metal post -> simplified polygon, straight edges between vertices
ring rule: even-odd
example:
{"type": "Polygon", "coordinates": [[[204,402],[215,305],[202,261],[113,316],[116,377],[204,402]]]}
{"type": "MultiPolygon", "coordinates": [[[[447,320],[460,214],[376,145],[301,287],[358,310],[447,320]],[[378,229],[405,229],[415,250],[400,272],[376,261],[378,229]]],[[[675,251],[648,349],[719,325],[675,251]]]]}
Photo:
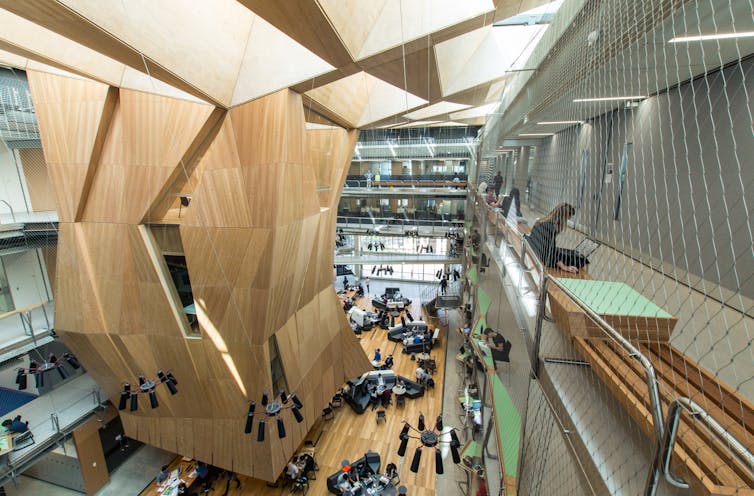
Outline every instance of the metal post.
{"type": "Polygon", "coordinates": [[[546,307],[546,298],[547,294],[548,278],[544,277],[538,298],[538,304],[535,328],[534,344],[533,347],[531,361],[534,375],[537,379],[539,376],[540,363],[539,354],[541,343],[542,330],[546,307]]]}
{"type": "Polygon", "coordinates": [[[670,466],[681,413],[684,409],[698,421],[702,423],[714,434],[719,437],[742,462],[754,469],[754,455],[699,405],[688,397],[677,398],[669,405],[662,440],[654,454],[651,470],[649,474],[645,490],[645,496],[654,496],[658,487],[660,474],[663,473],[667,482],[676,487],[687,489],[688,485],[672,473],[670,466]]]}
{"type": "Polygon", "coordinates": [[[52,425],[53,430],[57,433],[60,433],[60,428],[59,419],[56,413],[54,413],[54,412],[50,414],[50,417],[52,425]]]}

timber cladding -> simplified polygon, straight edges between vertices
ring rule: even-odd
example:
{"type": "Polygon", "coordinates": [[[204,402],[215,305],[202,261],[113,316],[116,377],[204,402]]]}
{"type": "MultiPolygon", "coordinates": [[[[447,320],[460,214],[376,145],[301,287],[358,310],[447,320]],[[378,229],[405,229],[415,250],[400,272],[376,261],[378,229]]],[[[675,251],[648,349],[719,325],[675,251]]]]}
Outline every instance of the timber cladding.
{"type": "Polygon", "coordinates": [[[124,381],[135,383],[140,372],[154,377],[158,368],[173,371],[179,382],[177,395],[171,397],[165,387],[156,389],[160,406],[152,410],[144,397],[137,412],[120,412],[127,435],[150,444],[258,478],[274,481],[336,390],[347,380],[372,368],[348,326],[332,287],[332,267],[337,203],[358,133],[338,128],[306,130],[301,96],[287,89],[225,111],[203,103],[109,87],[89,80],[31,71],[27,72],[37,112],[44,151],[60,215],[56,287],[56,331],[115,403],[124,381]],[[194,185],[190,207],[185,209],[179,227],[202,338],[186,338],[184,316],[165,287],[164,266],[142,224],[162,220],[171,193],[187,184],[194,185]],[[299,424],[285,412],[287,437],[279,440],[270,421],[265,443],[243,433],[247,404],[272,386],[268,340],[275,335],[289,387],[304,401],[304,422],[299,424]],[[185,171],[202,171],[191,179],[185,171]]]}

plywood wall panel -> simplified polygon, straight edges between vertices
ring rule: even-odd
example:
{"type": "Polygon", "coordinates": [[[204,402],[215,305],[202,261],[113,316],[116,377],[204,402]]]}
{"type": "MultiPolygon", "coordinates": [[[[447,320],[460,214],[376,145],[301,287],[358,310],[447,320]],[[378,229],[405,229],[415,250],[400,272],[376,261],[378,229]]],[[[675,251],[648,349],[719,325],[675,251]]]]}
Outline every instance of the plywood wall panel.
{"type": "Polygon", "coordinates": [[[35,71],[26,71],[32,93],[50,179],[54,189],[60,221],[71,221],[75,220],[93,154],[98,141],[102,137],[101,128],[106,128],[109,123],[108,114],[111,110],[114,100],[107,85],[87,80],[42,73],[35,71]]]}
{"type": "Polygon", "coordinates": [[[24,175],[30,201],[33,211],[49,211],[56,210],[55,197],[48,173],[48,168],[41,148],[20,148],[18,152],[24,175]]]}
{"type": "MultiPolygon", "coordinates": [[[[58,264],[56,319],[63,337],[116,403],[124,380],[135,382],[140,371],[154,378],[157,369],[172,370],[179,380],[177,396],[170,395],[165,387],[158,388],[159,409],[151,409],[145,396],[136,412],[121,412],[127,435],[226,468],[269,480],[275,480],[336,389],[345,381],[371,366],[347,325],[331,284],[336,194],[320,195],[323,183],[338,188],[352,153],[356,132],[323,133],[315,140],[306,133],[301,95],[285,90],[224,112],[207,105],[121,90],[109,116],[90,117],[80,145],[62,126],[77,109],[72,105],[47,108],[47,118],[39,121],[61,169],[77,171],[89,188],[50,177],[57,195],[67,201],[69,213],[80,207],[81,214],[61,223],[58,264]],[[274,422],[268,422],[266,442],[257,444],[255,436],[242,433],[249,400],[260,398],[263,390],[272,388],[268,339],[275,334],[289,387],[303,397],[305,421],[298,426],[289,411],[285,412],[288,437],[278,440],[274,422]],[[201,333],[200,339],[186,338],[164,284],[160,253],[182,249],[187,262],[201,333]],[[189,184],[182,167],[193,168],[191,206],[185,210],[178,234],[152,244],[139,225],[174,202],[168,197],[189,184]],[[86,152],[101,142],[101,153],[86,152]],[[317,148],[317,159],[311,158],[313,142],[317,148]]],[[[43,101],[54,101],[61,88],[73,95],[80,93],[104,106],[109,90],[45,76],[33,84],[43,101]]]]}

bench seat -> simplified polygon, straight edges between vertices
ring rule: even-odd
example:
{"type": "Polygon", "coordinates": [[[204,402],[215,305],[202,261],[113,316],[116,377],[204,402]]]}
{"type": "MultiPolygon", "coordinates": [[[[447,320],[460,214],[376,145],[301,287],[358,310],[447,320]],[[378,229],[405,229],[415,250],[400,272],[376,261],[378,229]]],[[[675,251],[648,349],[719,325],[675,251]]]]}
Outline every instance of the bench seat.
{"type": "MultiPolygon", "coordinates": [[[[699,404],[749,450],[754,452],[754,406],[695,362],[667,343],[640,344],[641,352],[646,354],[655,367],[663,413],[674,399],[681,396],[689,397],[699,404]]],[[[672,469],[691,486],[692,494],[754,496],[754,473],[700,422],[682,413],[672,460],[672,469]]],[[[612,340],[586,337],[575,337],[576,346],[595,372],[629,413],[648,437],[654,437],[653,423],[644,372],[639,362],[612,340]]]]}

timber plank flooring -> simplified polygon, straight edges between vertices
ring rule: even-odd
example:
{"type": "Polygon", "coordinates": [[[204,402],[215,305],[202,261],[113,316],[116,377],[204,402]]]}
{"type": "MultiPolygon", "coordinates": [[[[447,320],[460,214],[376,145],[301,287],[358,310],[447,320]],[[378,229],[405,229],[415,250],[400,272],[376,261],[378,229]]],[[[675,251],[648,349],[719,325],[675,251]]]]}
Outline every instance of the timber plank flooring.
{"type": "MultiPolygon", "coordinates": [[[[402,461],[396,454],[404,418],[416,426],[419,413],[423,413],[429,426],[433,424],[435,419],[442,411],[442,402],[445,356],[447,348],[447,329],[443,323],[439,343],[432,351],[431,356],[436,360],[437,369],[433,376],[437,387],[426,392],[423,397],[415,400],[407,399],[405,408],[399,409],[393,404],[386,409],[387,422],[376,423],[376,412],[369,409],[363,414],[356,414],[344,401],[342,407],[334,409],[335,419],[322,423],[322,434],[316,447],[302,447],[302,451],[313,451],[320,469],[316,474],[317,479],[310,481],[309,495],[317,496],[328,494],[326,483],[327,476],[339,470],[343,459],[356,460],[370,449],[381,454],[382,470],[390,461],[398,465],[402,485],[406,485],[409,494],[413,496],[435,496],[435,480],[434,453],[427,450],[423,453],[419,473],[413,474],[409,468],[414,451],[419,443],[415,440],[410,441],[406,455],[402,461]]],[[[361,334],[360,344],[371,360],[376,348],[380,348],[383,358],[392,352],[395,361],[393,370],[399,375],[413,379],[418,364],[402,352],[402,345],[387,340],[387,331],[378,328],[361,334]]],[[[242,487],[237,490],[233,482],[227,496],[261,496],[289,494],[291,488],[268,487],[266,481],[240,476],[242,487]]],[[[214,483],[210,496],[223,496],[225,489],[225,481],[221,479],[214,483]]],[[[413,318],[420,318],[420,302],[416,301],[411,308],[413,318]]],[[[363,298],[356,301],[357,306],[369,309],[371,298],[363,298]]],[[[143,492],[141,496],[157,496],[154,483],[143,492]]],[[[307,438],[317,438],[317,425],[307,438]]],[[[444,460],[447,472],[453,460],[444,460]]],[[[256,443],[255,437],[248,435],[248,443],[256,443]]],[[[274,437],[265,442],[278,442],[278,438],[274,437]]],[[[445,422],[453,422],[455,418],[447,418],[445,422]]]]}

